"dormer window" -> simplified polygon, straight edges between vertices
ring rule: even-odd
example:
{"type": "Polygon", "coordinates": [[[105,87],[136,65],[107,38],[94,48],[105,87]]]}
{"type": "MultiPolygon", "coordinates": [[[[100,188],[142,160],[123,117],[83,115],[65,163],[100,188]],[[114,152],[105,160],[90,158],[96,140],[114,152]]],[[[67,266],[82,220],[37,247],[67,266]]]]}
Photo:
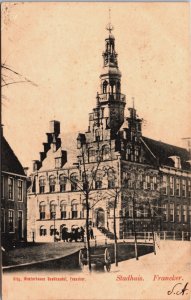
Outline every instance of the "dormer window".
{"type": "Polygon", "coordinates": [[[59,158],[55,158],[55,168],[60,168],[61,166],[61,157],[57,157],[59,158]]]}
{"type": "Polygon", "coordinates": [[[171,158],[174,162],[174,167],[180,169],[181,169],[181,161],[179,156],[172,156],[168,157],[171,158]]]}

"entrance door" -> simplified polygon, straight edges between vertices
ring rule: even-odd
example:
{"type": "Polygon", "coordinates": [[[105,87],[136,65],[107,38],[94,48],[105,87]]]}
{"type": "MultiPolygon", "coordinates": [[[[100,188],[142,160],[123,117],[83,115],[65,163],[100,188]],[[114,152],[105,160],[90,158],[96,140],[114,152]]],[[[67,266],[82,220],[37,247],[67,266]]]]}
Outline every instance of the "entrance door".
{"type": "Polygon", "coordinates": [[[100,209],[97,209],[95,213],[96,213],[96,219],[95,217],[96,221],[96,227],[105,227],[105,213],[103,209],[102,208],[98,208],[100,209]]]}

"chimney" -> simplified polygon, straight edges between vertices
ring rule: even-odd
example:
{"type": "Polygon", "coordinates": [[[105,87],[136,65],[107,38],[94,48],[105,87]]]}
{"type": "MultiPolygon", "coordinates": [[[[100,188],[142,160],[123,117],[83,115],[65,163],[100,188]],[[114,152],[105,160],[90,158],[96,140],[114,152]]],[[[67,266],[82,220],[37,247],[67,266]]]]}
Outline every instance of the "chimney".
{"type": "Polygon", "coordinates": [[[54,134],[53,133],[57,136],[60,134],[60,122],[55,120],[51,120],[53,121],[50,121],[50,133],[54,134]]]}

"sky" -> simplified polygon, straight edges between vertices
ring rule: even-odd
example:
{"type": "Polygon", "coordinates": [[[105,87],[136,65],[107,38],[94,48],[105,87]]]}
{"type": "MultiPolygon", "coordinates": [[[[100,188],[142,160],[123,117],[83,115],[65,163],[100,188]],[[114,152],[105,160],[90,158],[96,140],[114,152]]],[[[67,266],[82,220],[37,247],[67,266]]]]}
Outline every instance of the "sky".
{"type": "MultiPolygon", "coordinates": [[[[103,63],[102,54],[107,35],[106,26],[109,20],[109,9],[111,9],[111,21],[114,27],[113,33],[115,37],[118,56],[119,67],[122,73],[122,93],[127,96],[126,115],[128,116],[128,107],[132,106],[132,97],[134,97],[138,115],[144,120],[143,132],[145,136],[183,147],[182,138],[191,136],[190,74],[191,66],[190,35],[190,12],[189,3],[85,3],[36,3],[20,3],[3,3],[2,10],[2,63],[6,63],[9,67],[34,83],[24,82],[7,85],[2,88],[2,122],[4,126],[4,135],[24,167],[30,166],[33,159],[39,159],[39,152],[43,150],[42,143],[46,141],[45,133],[49,131],[49,121],[55,119],[60,121],[64,147],[64,135],[68,136],[72,132],[82,132],[88,128],[88,115],[96,103],[96,94],[100,87],[100,75],[103,63]]],[[[5,76],[5,80],[15,80],[16,75],[11,78],[5,76]]],[[[6,76],[12,75],[6,72],[6,76]]]]}

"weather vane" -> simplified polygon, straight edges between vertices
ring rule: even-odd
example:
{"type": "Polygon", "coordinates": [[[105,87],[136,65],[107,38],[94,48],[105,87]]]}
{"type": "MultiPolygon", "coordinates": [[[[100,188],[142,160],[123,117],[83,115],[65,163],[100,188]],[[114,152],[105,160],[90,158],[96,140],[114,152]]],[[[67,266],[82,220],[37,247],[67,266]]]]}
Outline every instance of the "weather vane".
{"type": "Polygon", "coordinates": [[[109,7],[109,22],[106,27],[106,28],[109,32],[110,34],[113,29],[114,31],[114,28],[112,24],[111,23],[111,10],[109,7]]]}
{"type": "Polygon", "coordinates": [[[134,110],[134,102],[135,98],[133,97],[132,96],[133,108],[134,110]]]}

